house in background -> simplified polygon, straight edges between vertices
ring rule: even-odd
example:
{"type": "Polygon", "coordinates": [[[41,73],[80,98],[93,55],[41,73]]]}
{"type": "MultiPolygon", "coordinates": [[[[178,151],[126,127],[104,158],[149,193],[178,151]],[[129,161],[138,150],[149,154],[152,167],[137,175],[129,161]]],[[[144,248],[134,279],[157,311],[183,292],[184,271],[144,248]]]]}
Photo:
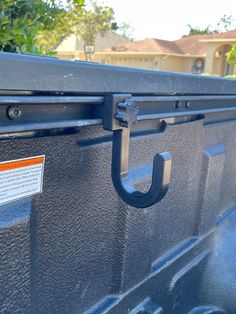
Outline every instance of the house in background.
{"type": "MultiPolygon", "coordinates": [[[[122,36],[115,33],[115,36],[120,36],[118,40],[124,40],[124,43],[113,44],[113,40],[107,41],[103,46],[101,39],[97,38],[96,50],[93,56],[93,61],[101,63],[114,65],[149,69],[156,70],[181,72],[198,74],[207,73],[213,75],[222,76],[236,74],[236,67],[229,65],[226,61],[227,54],[236,42],[236,30],[232,30],[224,33],[204,35],[194,35],[182,38],[174,41],[170,41],[151,38],[138,41],[130,41],[122,36]]],[[[77,59],[71,56],[78,56],[78,59],[84,60],[84,56],[83,52],[73,51],[65,41],[57,48],[58,57],[66,57],[69,59],[77,59]],[[60,48],[64,46],[64,53],[60,48]]],[[[80,50],[83,46],[80,43],[80,50]]]]}
{"type": "MultiPolygon", "coordinates": [[[[84,44],[80,39],[78,35],[74,34],[73,34],[63,40],[61,44],[57,47],[56,51],[59,58],[70,60],[86,60],[86,57],[84,51],[84,44]]],[[[130,42],[128,38],[117,33],[112,31],[108,31],[103,35],[105,36],[98,35],[96,39],[94,49],[95,47],[95,53],[98,51],[102,51],[113,46],[124,45],[130,42]]]]}

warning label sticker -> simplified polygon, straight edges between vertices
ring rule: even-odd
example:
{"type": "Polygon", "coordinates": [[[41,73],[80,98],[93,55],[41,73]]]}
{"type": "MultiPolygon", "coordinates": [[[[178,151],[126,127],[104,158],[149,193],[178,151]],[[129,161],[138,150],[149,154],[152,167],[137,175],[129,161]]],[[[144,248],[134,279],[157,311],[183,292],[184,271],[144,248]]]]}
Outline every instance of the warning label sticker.
{"type": "Polygon", "coordinates": [[[0,205],[14,201],[23,198],[37,194],[42,192],[43,180],[43,174],[44,168],[45,156],[35,156],[30,158],[8,161],[4,162],[0,162],[0,205]]]}

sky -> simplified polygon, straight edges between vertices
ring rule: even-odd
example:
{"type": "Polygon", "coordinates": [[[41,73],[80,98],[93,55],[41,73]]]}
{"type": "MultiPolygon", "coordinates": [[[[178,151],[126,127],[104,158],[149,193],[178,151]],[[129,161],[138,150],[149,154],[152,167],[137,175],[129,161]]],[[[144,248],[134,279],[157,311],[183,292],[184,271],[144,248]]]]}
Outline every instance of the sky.
{"type": "Polygon", "coordinates": [[[114,10],[117,22],[120,23],[124,22],[129,23],[134,27],[135,31],[133,34],[134,39],[141,39],[150,37],[169,40],[174,40],[189,32],[188,31],[187,23],[194,27],[197,26],[201,28],[205,28],[209,25],[216,26],[221,17],[225,14],[232,14],[236,20],[236,0],[227,0],[223,1],[219,0],[199,0],[195,1],[189,0],[137,0],[105,0],[104,3],[112,7],[114,10]]]}

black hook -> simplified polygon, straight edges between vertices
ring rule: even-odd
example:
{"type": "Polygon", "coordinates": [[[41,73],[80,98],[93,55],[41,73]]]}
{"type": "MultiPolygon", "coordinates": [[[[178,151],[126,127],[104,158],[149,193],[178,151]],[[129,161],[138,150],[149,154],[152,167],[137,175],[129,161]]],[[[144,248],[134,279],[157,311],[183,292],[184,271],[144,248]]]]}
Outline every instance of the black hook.
{"type": "Polygon", "coordinates": [[[153,163],[152,180],[151,186],[148,192],[144,193],[137,190],[134,186],[128,175],[129,144],[130,136],[130,128],[125,128],[113,131],[112,165],[112,178],[114,186],[119,196],[128,204],[135,207],[141,208],[145,208],[150,206],[162,200],[167,192],[169,186],[171,169],[171,155],[167,152],[163,152],[155,155],[153,163]]]}

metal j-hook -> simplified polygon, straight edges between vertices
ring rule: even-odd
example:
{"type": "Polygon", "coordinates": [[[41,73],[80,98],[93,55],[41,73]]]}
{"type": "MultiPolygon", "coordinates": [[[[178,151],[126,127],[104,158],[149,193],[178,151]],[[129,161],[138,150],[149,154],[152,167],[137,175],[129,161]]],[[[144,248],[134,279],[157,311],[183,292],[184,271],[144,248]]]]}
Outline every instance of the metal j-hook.
{"type": "Polygon", "coordinates": [[[139,191],[134,187],[133,182],[129,179],[128,172],[129,146],[130,132],[130,128],[119,130],[113,131],[113,139],[112,162],[112,178],[114,186],[119,196],[128,204],[135,207],[141,208],[145,208],[150,206],[162,200],[167,192],[169,186],[171,169],[171,155],[167,152],[163,152],[155,155],[153,163],[152,180],[151,186],[148,192],[144,193],[139,191]]]}
{"type": "Polygon", "coordinates": [[[103,121],[104,129],[113,131],[112,167],[112,181],[117,192],[123,201],[132,206],[140,208],[146,208],[162,200],[167,192],[169,186],[171,169],[171,155],[167,152],[162,152],[154,156],[152,175],[152,181],[151,186],[148,192],[144,193],[136,189],[128,173],[129,148],[130,134],[130,125],[137,123],[139,110],[136,106],[135,101],[132,97],[132,95],[119,94],[117,95],[107,95],[105,99],[103,110],[103,121]]]}

